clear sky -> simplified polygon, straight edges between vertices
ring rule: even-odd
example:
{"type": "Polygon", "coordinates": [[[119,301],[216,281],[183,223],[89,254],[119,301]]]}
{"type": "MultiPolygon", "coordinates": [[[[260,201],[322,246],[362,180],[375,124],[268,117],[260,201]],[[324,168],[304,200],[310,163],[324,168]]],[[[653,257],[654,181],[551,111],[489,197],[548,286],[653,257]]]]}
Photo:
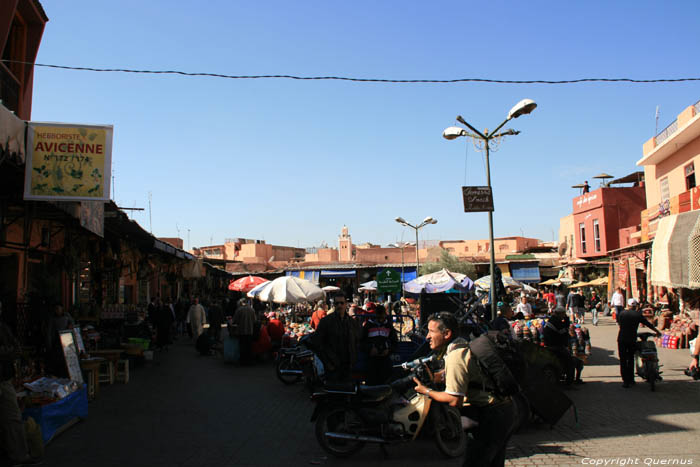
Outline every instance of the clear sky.
{"type": "MultiPolygon", "coordinates": [[[[325,242],[334,246],[343,223],[348,225],[354,242],[388,243],[412,238],[414,233],[392,221],[397,215],[415,223],[430,215],[440,221],[421,230],[421,240],[488,238],[487,214],[464,214],[460,186],[486,184],[483,157],[466,138],[446,142],[440,134],[460,114],[477,129],[494,128],[520,98],[534,98],[539,108],[507,125],[523,133],[505,139],[491,158],[495,236],[526,235],[549,241],[558,235],[559,219],[571,212],[574,186],[603,171],[619,177],[637,170],[643,143],[655,134],[655,107],[660,106],[659,131],[686,107],[700,100],[700,82],[665,84],[389,84],[328,81],[246,80],[54,70],[36,68],[32,120],[114,125],[113,166],[117,204],[147,209],[133,217],[149,230],[148,193],[152,193],[152,233],[185,238],[185,247],[222,243],[226,237],[264,238],[268,243],[307,247],[325,242]]],[[[422,1],[245,1],[40,0],[49,18],[36,62],[62,65],[220,73],[238,75],[265,74],[401,79],[482,78],[524,80],[557,80],[597,77],[642,79],[700,77],[700,2],[598,1],[577,2],[509,1],[428,2],[422,1]]]]}

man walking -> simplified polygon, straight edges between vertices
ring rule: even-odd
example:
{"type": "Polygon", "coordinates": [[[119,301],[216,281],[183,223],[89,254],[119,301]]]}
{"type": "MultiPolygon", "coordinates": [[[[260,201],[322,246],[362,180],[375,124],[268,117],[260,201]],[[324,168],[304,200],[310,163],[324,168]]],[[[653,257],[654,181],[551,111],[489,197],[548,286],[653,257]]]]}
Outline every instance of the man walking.
{"type": "Polygon", "coordinates": [[[188,315],[189,322],[192,330],[193,335],[193,339],[196,341],[203,331],[203,325],[207,322],[206,318],[206,314],[203,307],[199,302],[199,298],[195,297],[194,301],[189,310],[188,315]]]}
{"type": "Polygon", "coordinates": [[[638,301],[631,297],[628,301],[628,309],[620,311],[616,317],[619,328],[618,337],[618,348],[620,363],[620,370],[623,381],[623,388],[627,388],[635,384],[634,377],[634,356],[636,348],[637,333],[639,324],[641,324],[652,330],[659,336],[661,336],[661,332],[645,319],[638,309],[638,301]]]}
{"type": "Polygon", "coordinates": [[[239,339],[240,353],[240,361],[241,365],[248,365],[252,363],[252,348],[254,331],[256,319],[255,310],[250,306],[245,298],[239,299],[239,305],[233,317],[232,323],[236,328],[236,333],[239,339]]]}
{"type": "Polygon", "coordinates": [[[591,297],[589,301],[591,313],[592,313],[592,322],[594,326],[598,326],[598,314],[601,308],[601,300],[595,291],[592,291],[591,297]]]}
{"type": "Polygon", "coordinates": [[[612,307],[614,308],[617,316],[623,311],[624,307],[624,297],[621,287],[617,287],[615,293],[612,295],[611,302],[612,307]]]}

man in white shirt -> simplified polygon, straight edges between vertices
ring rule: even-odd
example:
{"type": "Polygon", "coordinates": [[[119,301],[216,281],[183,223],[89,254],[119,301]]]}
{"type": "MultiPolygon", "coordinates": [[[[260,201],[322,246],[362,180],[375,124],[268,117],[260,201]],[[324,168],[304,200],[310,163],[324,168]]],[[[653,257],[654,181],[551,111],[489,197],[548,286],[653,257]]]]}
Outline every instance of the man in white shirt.
{"type": "Polygon", "coordinates": [[[615,308],[617,316],[624,308],[625,304],[625,300],[621,287],[617,287],[617,288],[611,299],[611,305],[615,308]]]}
{"type": "Polygon", "coordinates": [[[517,305],[516,310],[516,315],[521,312],[522,312],[525,319],[531,319],[532,317],[532,310],[531,305],[527,302],[527,297],[523,295],[521,298],[521,302],[517,305]]]}

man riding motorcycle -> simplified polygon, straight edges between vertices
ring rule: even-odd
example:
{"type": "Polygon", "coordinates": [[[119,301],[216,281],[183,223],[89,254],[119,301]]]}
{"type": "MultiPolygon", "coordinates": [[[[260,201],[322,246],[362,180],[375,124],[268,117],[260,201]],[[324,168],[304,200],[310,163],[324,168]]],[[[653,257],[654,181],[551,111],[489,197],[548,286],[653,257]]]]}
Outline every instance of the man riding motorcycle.
{"type": "Polygon", "coordinates": [[[483,466],[504,465],[507,443],[515,429],[518,417],[515,402],[509,397],[500,397],[486,389],[486,381],[477,361],[473,357],[466,341],[458,336],[458,322],[451,313],[443,312],[430,316],[428,324],[428,339],[431,349],[439,355],[445,355],[445,391],[437,391],[430,389],[414,378],[416,392],[426,395],[436,401],[446,403],[454,407],[462,407],[466,404],[476,412],[479,425],[473,432],[474,436],[468,443],[464,465],[483,466]]]}

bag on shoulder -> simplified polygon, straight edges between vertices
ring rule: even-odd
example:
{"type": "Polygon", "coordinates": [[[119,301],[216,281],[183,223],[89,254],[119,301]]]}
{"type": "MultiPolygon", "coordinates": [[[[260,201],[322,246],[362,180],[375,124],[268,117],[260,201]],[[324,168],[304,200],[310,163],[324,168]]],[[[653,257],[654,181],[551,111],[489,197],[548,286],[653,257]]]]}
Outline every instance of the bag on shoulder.
{"type": "Polygon", "coordinates": [[[469,344],[472,356],[476,358],[479,365],[485,377],[488,381],[488,388],[500,396],[511,396],[520,392],[520,386],[515,376],[504,359],[502,355],[506,350],[500,350],[495,339],[498,339],[497,333],[489,332],[488,334],[484,334],[473,340],[469,344]]]}

